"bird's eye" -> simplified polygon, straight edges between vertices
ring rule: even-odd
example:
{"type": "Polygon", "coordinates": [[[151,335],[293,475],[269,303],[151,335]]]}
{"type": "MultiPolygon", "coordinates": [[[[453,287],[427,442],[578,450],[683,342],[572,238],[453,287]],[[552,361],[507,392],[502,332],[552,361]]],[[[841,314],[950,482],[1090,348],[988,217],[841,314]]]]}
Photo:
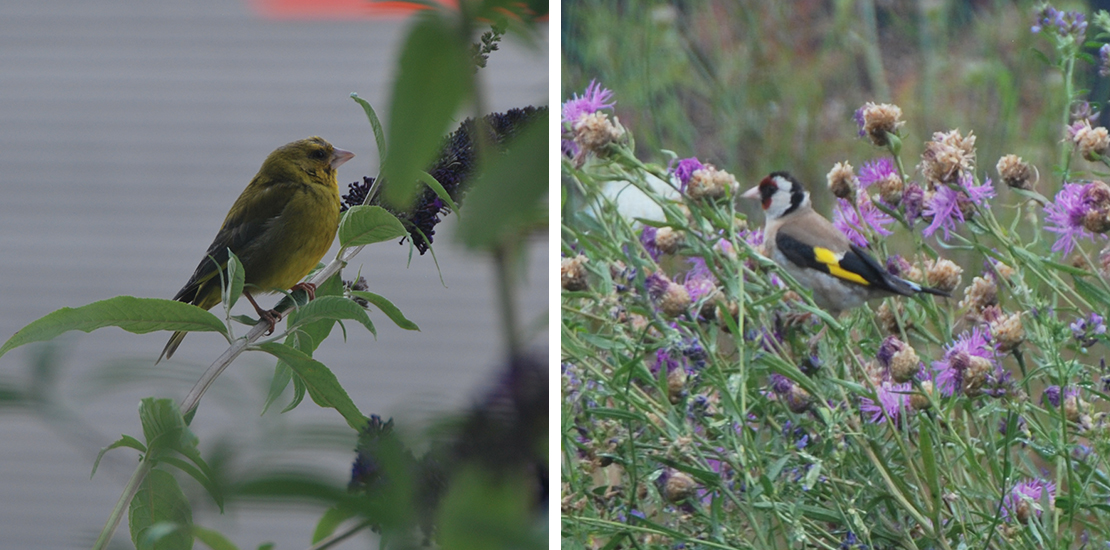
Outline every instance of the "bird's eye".
{"type": "Polygon", "coordinates": [[[314,149],[310,152],[309,156],[314,159],[319,160],[325,160],[327,156],[327,152],[321,148],[319,149],[314,149]]]}

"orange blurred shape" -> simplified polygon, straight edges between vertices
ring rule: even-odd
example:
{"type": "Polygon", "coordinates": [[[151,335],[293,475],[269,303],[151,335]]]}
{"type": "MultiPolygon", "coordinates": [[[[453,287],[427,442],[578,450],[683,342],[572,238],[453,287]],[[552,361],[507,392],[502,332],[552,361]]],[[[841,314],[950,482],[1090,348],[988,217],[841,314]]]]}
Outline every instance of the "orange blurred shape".
{"type": "MultiPolygon", "coordinates": [[[[266,18],[288,20],[303,20],[307,19],[326,20],[338,20],[404,17],[416,11],[428,9],[425,5],[402,1],[389,1],[375,2],[368,0],[248,0],[254,12],[266,18]]],[[[457,8],[458,0],[432,0],[436,3],[449,8],[457,8]]]]}

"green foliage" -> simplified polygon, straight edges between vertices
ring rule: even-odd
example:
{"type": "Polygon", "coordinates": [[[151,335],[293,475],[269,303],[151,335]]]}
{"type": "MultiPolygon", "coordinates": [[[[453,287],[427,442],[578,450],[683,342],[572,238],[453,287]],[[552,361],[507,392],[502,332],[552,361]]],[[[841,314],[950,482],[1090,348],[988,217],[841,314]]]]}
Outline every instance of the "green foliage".
{"type": "Polygon", "coordinates": [[[338,234],[341,246],[347,247],[365,245],[396,239],[405,236],[407,232],[401,222],[397,218],[380,206],[364,206],[351,207],[344,215],[340,223],[338,234]]]}
{"type": "Polygon", "coordinates": [[[76,308],[63,308],[47,315],[25,326],[0,347],[0,355],[25,344],[50,340],[68,331],[77,330],[88,332],[101,328],[114,326],[136,334],[143,334],[159,330],[180,331],[213,331],[228,335],[227,329],[219,318],[204,310],[193,305],[162,299],[119,296],[76,308]]]}
{"type": "Polygon", "coordinates": [[[334,374],[323,364],[314,360],[308,355],[294,348],[275,342],[258,344],[259,349],[271,354],[288,366],[296,378],[306,389],[309,396],[320,406],[334,408],[341,414],[352,429],[358,430],[365,424],[366,419],[339,383],[334,374]]]}
{"type": "Polygon", "coordinates": [[[154,469],[144,479],[130,505],[129,522],[132,540],[139,550],[166,550],[191,549],[193,544],[192,521],[192,512],[188,501],[174,477],[166,471],[154,469]]]}

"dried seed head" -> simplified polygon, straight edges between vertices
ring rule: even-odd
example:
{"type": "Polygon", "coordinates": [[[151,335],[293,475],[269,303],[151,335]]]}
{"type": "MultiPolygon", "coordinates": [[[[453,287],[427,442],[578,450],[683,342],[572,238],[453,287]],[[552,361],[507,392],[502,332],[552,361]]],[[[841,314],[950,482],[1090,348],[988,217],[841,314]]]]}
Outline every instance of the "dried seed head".
{"type": "Polygon", "coordinates": [[[697,484],[693,478],[684,472],[671,470],[664,485],[663,495],[666,500],[670,502],[681,502],[694,495],[697,487],[697,484]]]}
{"type": "Polygon", "coordinates": [[[885,147],[889,144],[888,133],[897,134],[900,127],[906,123],[902,119],[902,111],[898,106],[890,104],[876,104],[868,101],[856,114],[861,123],[861,135],[866,135],[875,146],[885,147]]]}
{"type": "Polygon", "coordinates": [[[588,152],[599,153],[610,144],[619,140],[624,136],[625,132],[616,119],[610,120],[606,113],[598,111],[581,117],[573,124],[574,140],[579,146],[584,154],[588,152]]]}
{"type": "Polygon", "coordinates": [[[670,227],[662,227],[657,229],[654,240],[656,247],[662,252],[666,254],[675,254],[679,248],[685,241],[685,235],[683,231],[674,229],[670,227]]]}
{"type": "Polygon", "coordinates": [[[892,380],[897,383],[901,383],[906,382],[912,379],[920,372],[921,362],[913,347],[904,344],[904,348],[895,352],[890,361],[890,371],[892,380]]]}
{"type": "Polygon", "coordinates": [[[920,392],[915,392],[911,394],[910,401],[911,407],[916,410],[924,410],[930,407],[930,396],[932,396],[934,392],[934,385],[932,381],[928,380],[920,381],[920,392]]]}
{"type": "Polygon", "coordinates": [[[1105,155],[1110,147],[1110,134],[1105,127],[1091,127],[1090,122],[1084,119],[1069,127],[1069,132],[1078,152],[1086,159],[1090,161],[1098,161],[1102,155],[1105,155]]]}
{"type": "Polygon", "coordinates": [[[968,366],[964,369],[962,378],[963,383],[961,388],[964,394],[970,397],[975,397],[981,394],[981,390],[993,368],[993,365],[990,360],[976,355],[969,355],[968,366]]]}
{"type": "Polygon", "coordinates": [[[960,283],[962,273],[962,269],[952,261],[942,258],[932,261],[926,262],[926,281],[928,285],[942,291],[949,292],[953,291],[960,283]]]}
{"type": "Polygon", "coordinates": [[[691,304],[691,299],[688,292],[683,285],[671,282],[667,287],[660,299],[659,306],[661,311],[668,317],[676,317],[686,312],[689,308],[691,304]]]}
{"type": "Polygon", "coordinates": [[[971,284],[964,291],[964,298],[959,302],[958,307],[967,310],[968,314],[974,318],[978,318],[988,306],[998,305],[997,287],[992,278],[978,276],[973,279],[971,284]]]}
{"type": "Polygon", "coordinates": [[[876,317],[880,326],[886,334],[892,334],[896,335],[901,333],[898,323],[900,317],[907,331],[914,325],[913,319],[906,315],[905,307],[901,301],[884,300],[876,311],[876,317]],[[894,309],[890,307],[891,302],[895,304],[894,309]]]}
{"type": "Polygon", "coordinates": [[[975,142],[976,138],[971,131],[966,137],[960,135],[958,130],[934,133],[933,140],[926,143],[919,169],[930,185],[957,183],[962,173],[970,173],[974,170],[976,158],[975,142]]]}
{"type": "Polygon", "coordinates": [[[700,201],[706,199],[717,199],[724,198],[728,194],[735,196],[739,189],[739,183],[733,175],[711,165],[707,165],[693,172],[686,188],[686,193],[689,198],[695,201],[700,201]]]}
{"type": "Polygon", "coordinates": [[[896,174],[890,174],[876,182],[879,192],[879,198],[885,203],[891,206],[898,206],[902,201],[904,190],[904,181],[896,174]]]}
{"type": "Polygon", "coordinates": [[[590,260],[585,256],[580,254],[572,258],[562,258],[561,263],[561,285],[564,290],[575,291],[579,291],[586,290],[588,287],[584,265],[590,260]]]}
{"type": "Polygon", "coordinates": [[[684,368],[675,368],[668,373],[667,378],[668,397],[671,404],[676,404],[681,400],[685,393],[685,386],[687,378],[686,372],[684,368]]]}
{"type": "Polygon", "coordinates": [[[997,171],[1001,180],[1009,187],[1026,190],[1032,190],[1036,183],[1036,172],[1033,166],[1025,162],[1020,156],[1009,154],[1000,158],[996,166],[997,171]]]}
{"type": "Polygon", "coordinates": [[[1011,351],[1017,347],[1024,339],[1024,330],[1020,312],[1007,315],[1003,315],[989,322],[989,330],[993,341],[1000,352],[1006,353],[1011,351]]]}
{"type": "Polygon", "coordinates": [[[851,201],[855,201],[856,196],[859,189],[859,180],[855,174],[852,166],[847,162],[837,162],[827,176],[827,181],[829,189],[833,195],[839,198],[851,201]]]}

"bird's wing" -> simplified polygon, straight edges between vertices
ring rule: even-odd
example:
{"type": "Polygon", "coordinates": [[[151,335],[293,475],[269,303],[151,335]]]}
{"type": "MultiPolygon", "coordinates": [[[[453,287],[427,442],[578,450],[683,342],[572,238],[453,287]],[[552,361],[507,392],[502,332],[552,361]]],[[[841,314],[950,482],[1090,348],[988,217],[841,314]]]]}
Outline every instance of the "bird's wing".
{"type": "Polygon", "coordinates": [[[271,227],[277,217],[281,215],[288,198],[282,195],[282,191],[289,191],[279,185],[257,186],[253,183],[239,198],[233,206],[216,236],[189,280],[173,299],[210,308],[215,302],[205,304],[218,295],[219,281],[218,274],[226,269],[229,248],[238,255],[246,247],[271,227]]]}

